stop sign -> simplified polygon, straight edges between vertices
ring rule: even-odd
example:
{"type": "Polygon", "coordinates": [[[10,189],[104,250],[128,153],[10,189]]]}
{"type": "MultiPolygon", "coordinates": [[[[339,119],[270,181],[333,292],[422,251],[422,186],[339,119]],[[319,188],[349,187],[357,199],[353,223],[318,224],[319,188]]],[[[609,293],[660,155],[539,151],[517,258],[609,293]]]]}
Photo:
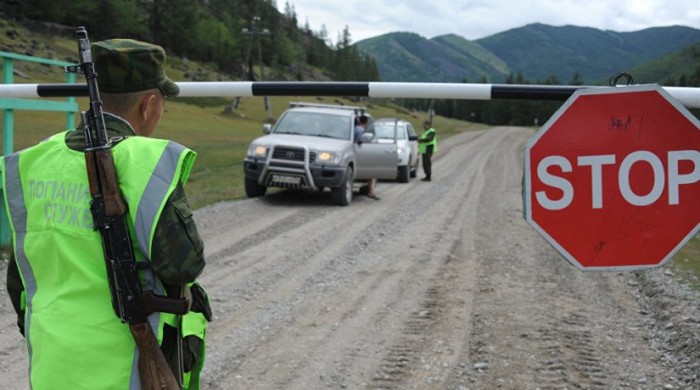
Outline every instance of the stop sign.
{"type": "Polygon", "coordinates": [[[571,263],[581,269],[639,269],[659,266],[669,260],[673,254],[700,230],[700,121],[657,85],[577,90],[528,143],[525,152],[524,211],[526,220],[571,263]]]}

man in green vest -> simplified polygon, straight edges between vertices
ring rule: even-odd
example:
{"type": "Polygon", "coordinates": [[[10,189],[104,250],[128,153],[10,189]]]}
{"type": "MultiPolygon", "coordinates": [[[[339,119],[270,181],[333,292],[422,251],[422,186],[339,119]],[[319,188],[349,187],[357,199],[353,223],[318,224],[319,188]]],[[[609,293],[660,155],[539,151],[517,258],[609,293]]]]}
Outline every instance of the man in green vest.
{"type": "Polygon", "coordinates": [[[421,181],[431,181],[432,167],[432,163],[431,161],[433,153],[437,153],[437,142],[436,131],[431,125],[430,121],[425,120],[423,124],[423,130],[418,141],[419,143],[419,152],[422,157],[422,164],[425,176],[421,181]]]}
{"type": "MultiPolygon", "coordinates": [[[[14,253],[7,270],[7,289],[18,318],[19,331],[25,338],[28,353],[30,386],[34,389],[140,389],[137,350],[127,324],[120,323],[112,308],[100,233],[93,228],[84,153],[85,141],[81,124],[79,128],[57,134],[34,146],[1,159],[5,196],[4,203],[9,215],[14,253]]],[[[165,51],[159,46],[128,39],[114,39],[93,43],[92,48],[108,136],[113,142],[112,150],[123,196],[129,207],[128,219],[143,290],[173,297],[192,296],[190,313],[181,317],[156,311],[147,318],[173,373],[182,373],[184,388],[198,390],[205,349],[204,337],[211,312],[206,292],[195,282],[205,266],[203,244],[183,189],[197,153],[171,141],[150,138],[162,116],[167,97],[179,95],[179,87],[165,75],[165,51]]]]}

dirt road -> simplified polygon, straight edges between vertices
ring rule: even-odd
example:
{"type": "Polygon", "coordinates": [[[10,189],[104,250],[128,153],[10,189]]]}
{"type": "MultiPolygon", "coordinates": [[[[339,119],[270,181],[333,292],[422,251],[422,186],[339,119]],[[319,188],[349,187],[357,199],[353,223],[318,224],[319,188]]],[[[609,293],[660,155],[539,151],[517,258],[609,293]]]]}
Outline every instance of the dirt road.
{"type": "MultiPolygon", "coordinates": [[[[378,183],[379,201],[358,196],[349,207],[331,206],[330,193],[277,193],[259,199],[222,203],[198,210],[196,217],[205,240],[208,265],[201,280],[209,292],[216,318],[210,325],[203,389],[589,389],[700,389],[700,311],[698,294],[678,284],[667,268],[638,273],[580,272],[570,265],[527,225],[522,217],[521,182],[524,144],[534,131],[520,128],[495,128],[487,131],[469,132],[441,142],[432,182],[378,183]]],[[[9,302],[3,289],[0,299],[0,376],[10,383],[26,383],[26,361],[9,302]]]]}

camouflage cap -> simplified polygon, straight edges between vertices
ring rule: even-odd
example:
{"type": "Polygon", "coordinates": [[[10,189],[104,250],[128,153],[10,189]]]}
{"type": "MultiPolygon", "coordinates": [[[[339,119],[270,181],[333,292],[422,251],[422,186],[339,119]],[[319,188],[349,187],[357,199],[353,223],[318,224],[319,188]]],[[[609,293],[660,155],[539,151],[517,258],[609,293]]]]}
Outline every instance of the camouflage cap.
{"type": "Polygon", "coordinates": [[[93,43],[91,48],[97,74],[98,84],[101,91],[107,93],[122,93],[135,92],[158,88],[166,96],[177,96],[179,92],[179,87],[165,75],[165,66],[166,58],[164,49],[160,46],[130,39],[111,39],[93,43]]]}

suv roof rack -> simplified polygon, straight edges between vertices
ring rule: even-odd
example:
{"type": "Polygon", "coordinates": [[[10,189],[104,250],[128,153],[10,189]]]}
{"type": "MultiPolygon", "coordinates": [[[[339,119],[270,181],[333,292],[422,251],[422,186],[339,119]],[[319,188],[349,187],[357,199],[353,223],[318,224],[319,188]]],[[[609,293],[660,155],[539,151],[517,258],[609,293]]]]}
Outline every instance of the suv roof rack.
{"type": "Polygon", "coordinates": [[[357,114],[364,114],[366,110],[366,107],[352,106],[341,105],[323,104],[319,103],[297,102],[290,102],[289,105],[290,108],[299,107],[310,107],[327,108],[349,110],[353,110],[357,114]]]}

